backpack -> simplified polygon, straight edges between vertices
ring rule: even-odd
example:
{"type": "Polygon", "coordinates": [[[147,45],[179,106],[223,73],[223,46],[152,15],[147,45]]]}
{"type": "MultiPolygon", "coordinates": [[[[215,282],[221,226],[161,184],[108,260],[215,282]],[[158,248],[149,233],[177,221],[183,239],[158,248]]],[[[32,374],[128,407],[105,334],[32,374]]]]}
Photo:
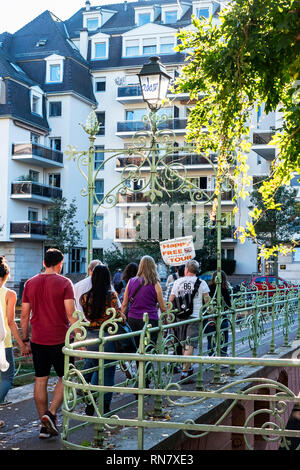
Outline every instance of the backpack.
{"type": "Polygon", "coordinates": [[[193,301],[198,291],[201,284],[201,279],[197,278],[196,282],[195,282],[193,291],[192,292],[188,292],[184,295],[175,297],[172,303],[173,303],[173,308],[174,310],[178,310],[179,311],[175,313],[176,318],[180,320],[184,320],[188,318],[192,315],[193,311],[193,301]]]}

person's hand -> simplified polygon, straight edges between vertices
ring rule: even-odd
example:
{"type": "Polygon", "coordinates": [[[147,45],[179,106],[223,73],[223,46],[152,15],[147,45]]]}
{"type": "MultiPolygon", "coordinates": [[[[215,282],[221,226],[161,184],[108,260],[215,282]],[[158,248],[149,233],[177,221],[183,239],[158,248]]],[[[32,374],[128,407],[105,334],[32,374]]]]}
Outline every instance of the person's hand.
{"type": "Polygon", "coordinates": [[[120,315],[123,320],[123,324],[125,324],[127,322],[127,318],[125,314],[121,312],[120,315]]]}
{"type": "Polygon", "coordinates": [[[21,355],[26,357],[27,356],[31,355],[31,347],[29,342],[25,342],[27,343],[23,343],[23,344],[20,348],[21,355]]]}

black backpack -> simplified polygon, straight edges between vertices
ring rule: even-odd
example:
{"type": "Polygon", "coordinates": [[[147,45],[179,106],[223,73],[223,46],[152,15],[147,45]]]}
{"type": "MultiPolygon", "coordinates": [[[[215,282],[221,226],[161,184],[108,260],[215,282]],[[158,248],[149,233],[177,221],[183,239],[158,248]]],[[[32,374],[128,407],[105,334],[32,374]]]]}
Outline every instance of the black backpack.
{"type": "Polygon", "coordinates": [[[172,303],[173,303],[173,309],[179,311],[175,313],[175,315],[178,319],[179,320],[184,320],[188,318],[192,315],[193,311],[193,302],[194,298],[196,295],[202,282],[200,278],[197,278],[196,282],[195,282],[193,291],[187,293],[182,296],[175,297],[172,303]]]}

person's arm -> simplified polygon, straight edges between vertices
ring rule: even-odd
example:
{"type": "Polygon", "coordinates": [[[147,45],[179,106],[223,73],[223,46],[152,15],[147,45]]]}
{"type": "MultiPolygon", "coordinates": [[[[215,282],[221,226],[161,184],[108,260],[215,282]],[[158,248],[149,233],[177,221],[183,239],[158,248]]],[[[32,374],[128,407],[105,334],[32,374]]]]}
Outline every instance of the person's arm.
{"type": "Polygon", "coordinates": [[[125,314],[123,313],[122,312],[119,306],[118,300],[118,296],[116,292],[114,293],[113,293],[111,301],[111,308],[114,308],[117,314],[117,317],[121,317],[124,323],[127,319],[125,314]]]}
{"type": "MultiPolygon", "coordinates": [[[[17,342],[22,355],[29,354],[30,350],[29,342],[25,344],[21,338],[17,325],[15,321],[15,309],[17,298],[15,291],[8,291],[6,294],[6,303],[7,307],[6,308],[7,322],[13,336],[17,342]]],[[[27,335],[25,339],[29,338],[27,335]]]]}
{"type": "Polygon", "coordinates": [[[155,288],[157,295],[158,302],[161,312],[165,312],[167,309],[163,298],[163,294],[162,289],[160,283],[156,283],[155,288]]]}
{"type": "Polygon", "coordinates": [[[26,302],[22,302],[21,319],[20,323],[23,341],[27,347],[28,350],[30,350],[29,335],[29,323],[31,310],[31,306],[30,303],[26,302]]]}
{"type": "Polygon", "coordinates": [[[128,291],[129,283],[128,283],[125,290],[123,301],[121,307],[121,313],[124,315],[126,315],[127,310],[128,306],[128,291]]]}

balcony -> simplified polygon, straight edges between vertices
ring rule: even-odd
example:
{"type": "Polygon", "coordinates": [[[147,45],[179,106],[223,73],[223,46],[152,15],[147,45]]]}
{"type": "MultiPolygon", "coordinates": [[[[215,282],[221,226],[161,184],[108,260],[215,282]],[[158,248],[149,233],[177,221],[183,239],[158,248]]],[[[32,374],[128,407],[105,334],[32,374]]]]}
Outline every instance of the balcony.
{"type": "MultiPolygon", "coordinates": [[[[135,132],[142,131],[150,131],[150,124],[140,121],[128,120],[130,121],[117,122],[117,131],[116,136],[123,138],[127,138],[133,136],[135,132]]],[[[167,129],[172,130],[177,134],[182,134],[183,136],[186,132],[187,118],[172,118],[158,124],[158,129],[161,130],[167,129]]]]}
{"type": "Polygon", "coordinates": [[[118,228],[117,227],[116,232],[115,242],[135,242],[136,240],[136,229],[134,228],[118,228]]]}
{"type": "MultiPolygon", "coordinates": [[[[140,103],[144,102],[140,85],[136,84],[137,85],[130,85],[118,87],[117,96],[117,101],[123,104],[140,103]]],[[[173,100],[189,101],[190,99],[189,93],[172,94],[168,91],[167,97],[173,100]]]]}
{"type": "Polygon", "coordinates": [[[18,200],[26,202],[32,202],[44,204],[51,204],[53,199],[62,199],[62,189],[55,187],[41,184],[36,182],[28,181],[24,181],[20,182],[13,182],[11,188],[11,199],[18,200]]]}
{"type": "Polygon", "coordinates": [[[46,232],[47,222],[34,222],[28,221],[26,222],[14,222],[10,224],[10,238],[15,239],[20,239],[41,240],[46,240],[47,238],[46,232]]]}
{"type": "MultiPolygon", "coordinates": [[[[212,165],[210,164],[217,165],[217,155],[211,155],[209,159],[211,163],[206,159],[203,155],[180,152],[172,154],[168,154],[165,158],[164,161],[167,165],[172,164],[176,167],[176,163],[178,163],[179,169],[182,165],[186,168],[194,169],[195,168],[204,168],[206,164],[206,166],[211,169],[212,165]]],[[[145,162],[143,156],[125,156],[117,158],[116,167],[116,171],[123,171],[127,166],[131,165],[141,167],[141,170],[149,171],[150,167],[147,161],[145,162]]],[[[134,170],[134,167],[130,168],[129,167],[127,171],[134,170]]]]}
{"type": "Polygon", "coordinates": [[[52,149],[38,144],[32,143],[22,143],[18,144],[12,144],[12,159],[23,163],[27,163],[33,165],[37,165],[44,168],[63,168],[63,153],[57,150],[52,149]]]}
{"type": "Polygon", "coordinates": [[[148,205],[151,201],[151,200],[150,196],[145,196],[141,191],[140,193],[136,193],[123,195],[124,194],[118,194],[118,205],[132,205],[136,204],[141,205],[148,205]]]}
{"type": "Polygon", "coordinates": [[[276,153],[276,147],[269,144],[272,139],[274,133],[272,129],[268,130],[256,130],[253,134],[253,143],[252,150],[265,159],[265,160],[270,161],[274,160],[276,153]]]}

